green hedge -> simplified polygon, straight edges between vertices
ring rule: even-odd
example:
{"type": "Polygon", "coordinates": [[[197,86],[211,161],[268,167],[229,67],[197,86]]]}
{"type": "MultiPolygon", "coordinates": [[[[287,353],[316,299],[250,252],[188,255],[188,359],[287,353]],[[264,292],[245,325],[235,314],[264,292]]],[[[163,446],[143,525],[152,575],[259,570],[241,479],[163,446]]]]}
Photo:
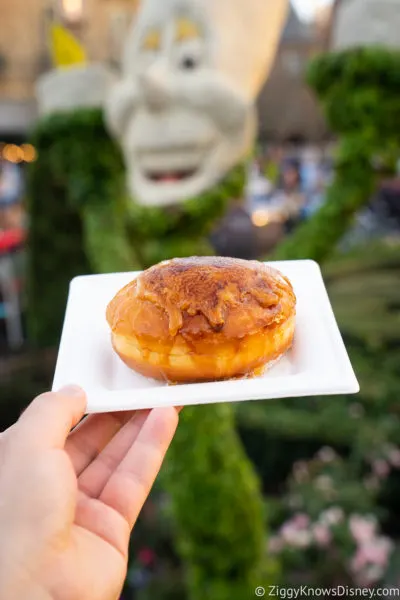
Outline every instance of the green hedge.
{"type": "Polygon", "coordinates": [[[32,143],[37,147],[39,160],[30,167],[28,186],[29,222],[28,315],[29,339],[42,347],[57,345],[61,330],[70,280],[77,275],[93,273],[94,269],[85,247],[85,226],[81,215],[85,207],[108,205],[115,197],[114,189],[110,189],[110,181],[114,182],[113,174],[122,172],[122,162],[119,152],[105,131],[100,112],[83,111],[71,116],[56,115],[41,121],[32,136],[32,143]]]}
{"type": "Polygon", "coordinates": [[[400,88],[400,52],[378,47],[366,47],[323,55],[312,62],[308,72],[308,81],[321,100],[330,126],[335,133],[344,134],[369,129],[373,137],[377,136],[390,139],[396,134],[393,127],[400,119],[400,105],[398,101],[398,92],[400,88]]]}
{"type": "Polygon", "coordinates": [[[267,571],[271,564],[267,564],[266,549],[266,526],[258,481],[237,437],[231,408],[228,404],[203,407],[185,408],[182,414],[183,422],[171,450],[170,459],[167,464],[168,487],[174,498],[173,510],[177,525],[181,555],[185,561],[190,598],[194,600],[241,600],[252,596],[257,585],[267,586],[274,578],[275,574],[267,571]]]}
{"type": "Polygon", "coordinates": [[[355,215],[370,199],[376,188],[380,175],[394,173],[397,160],[400,154],[400,104],[398,96],[400,87],[400,53],[382,48],[361,48],[323,55],[312,62],[308,74],[308,81],[319,97],[331,130],[341,138],[336,159],[336,177],[328,192],[327,201],[315,216],[298,228],[273,254],[276,259],[312,258],[318,261],[324,261],[334,249],[337,243],[352,224],[355,215]]]}

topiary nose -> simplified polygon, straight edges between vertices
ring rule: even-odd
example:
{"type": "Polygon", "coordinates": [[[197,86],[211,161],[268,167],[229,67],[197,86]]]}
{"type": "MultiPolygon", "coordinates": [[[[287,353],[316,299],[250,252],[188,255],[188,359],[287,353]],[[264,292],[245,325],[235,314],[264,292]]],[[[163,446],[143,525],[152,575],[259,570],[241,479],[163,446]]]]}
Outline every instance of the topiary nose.
{"type": "Polygon", "coordinates": [[[141,81],[143,96],[145,102],[151,110],[161,110],[168,106],[170,102],[172,94],[171,90],[170,77],[167,69],[164,65],[156,64],[141,75],[141,81]]]}

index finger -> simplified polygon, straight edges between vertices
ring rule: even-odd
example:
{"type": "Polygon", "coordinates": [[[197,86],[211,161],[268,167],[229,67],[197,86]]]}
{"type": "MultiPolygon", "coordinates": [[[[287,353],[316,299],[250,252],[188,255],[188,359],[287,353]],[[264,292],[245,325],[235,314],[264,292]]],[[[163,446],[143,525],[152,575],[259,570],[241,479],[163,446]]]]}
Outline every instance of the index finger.
{"type": "Polygon", "coordinates": [[[171,407],[152,409],[146,419],[139,434],[134,441],[132,446],[106,484],[99,498],[103,502],[121,514],[130,526],[132,528],[157,476],[169,446],[174,436],[178,423],[178,411],[171,407]]]}
{"type": "Polygon", "coordinates": [[[86,412],[86,396],[84,391],[76,386],[67,386],[56,393],[52,392],[46,393],[38,397],[29,405],[16,424],[13,434],[13,438],[18,440],[20,447],[31,448],[64,448],[67,437],[73,427],[77,425],[86,412]]]}

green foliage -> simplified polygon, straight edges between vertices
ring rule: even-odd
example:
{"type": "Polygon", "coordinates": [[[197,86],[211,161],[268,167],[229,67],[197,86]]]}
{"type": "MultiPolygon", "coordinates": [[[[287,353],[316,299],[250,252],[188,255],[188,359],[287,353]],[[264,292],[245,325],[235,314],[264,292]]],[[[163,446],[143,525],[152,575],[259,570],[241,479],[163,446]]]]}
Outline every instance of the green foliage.
{"type": "Polygon", "coordinates": [[[309,83],[319,96],[331,131],[341,136],[338,154],[336,158],[336,177],[328,193],[326,202],[312,219],[304,224],[274,252],[274,258],[281,259],[313,258],[319,262],[326,259],[352,223],[355,215],[370,199],[379,181],[379,172],[394,173],[400,147],[400,104],[398,97],[400,74],[400,53],[382,48],[361,48],[323,55],[312,62],[308,74],[309,83]]]}
{"type": "Polygon", "coordinates": [[[291,399],[255,403],[250,406],[238,405],[235,410],[240,423],[247,428],[265,430],[268,435],[279,435],[287,439],[311,439],[351,449],[355,456],[362,458],[367,454],[376,452],[386,443],[396,443],[400,434],[400,411],[398,404],[400,352],[400,304],[398,299],[400,274],[400,247],[382,244],[358,248],[348,255],[338,255],[323,266],[323,274],[334,310],[361,387],[361,395],[355,396],[291,399]]]}
{"type": "Polygon", "coordinates": [[[301,461],[295,463],[291,474],[288,480],[287,495],[283,500],[282,505],[286,512],[296,511],[301,512],[306,511],[311,519],[316,520],[323,511],[339,505],[344,513],[349,514],[353,512],[364,514],[373,513],[376,508],[377,491],[368,487],[368,478],[360,479],[353,464],[337,455],[330,447],[324,447],[309,462],[301,461]]]}
{"type": "Polygon", "coordinates": [[[186,408],[182,414],[182,422],[172,446],[166,474],[169,489],[173,497],[173,509],[177,524],[181,554],[185,561],[191,600],[202,600],[207,597],[216,600],[240,600],[251,596],[256,585],[265,585],[265,526],[258,482],[236,436],[230,407],[226,404],[204,407],[186,408]]]}
{"type": "Polygon", "coordinates": [[[90,263],[91,270],[96,273],[125,272],[141,270],[142,266],[139,251],[133,240],[128,238],[126,230],[126,209],[124,205],[116,200],[113,204],[109,202],[101,206],[90,206],[81,210],[84,249],[90,263]]]}
{"type": "Polygon", "coordinates": [[[56,344],[60,335],[69,283],[72,278],[81,274],[138,270],[168,258],[198,254],[213,254],[212,249],[205,238],[215,222],[225,211],[230,201],[242,195],[245,178],[245,167],[240,165],[211,190],[176,207],[166,209],[142,207],[127,196],[125,185],[125,172],[120,151],[105,129],[101,110],[80,110],[73,113],[53,115],[42,120],[31,138],[38,150],[39,160],[31,166],[28,191],[30,222],[29,253],[30,257],[28,322],[31,341],[44,346],[56,344]]]}
{"type": "MultiPolygon", "coordinates": [[[[268,496],[272,532],[271,547],[279,547],[278,556],[281,560],[285,584],[305,582],[316,585],[332,585],[345,582],[355,585],[373,576],[381,582],[389,565],[349,571],[349,565],[358,553],[349,534],[349,521],[355,513],[375,516],[391,538],[400,532],[397,511],[399,492],[399,476],[393,469],[400,466],[400,410],[398,401],[400,353],[400,306],[398,298],[400,271],[400,246],[382,242],[359,248],[346,255],[338,254],[323,266],[323,273],[331,300],[361,387],[360,395],[354,396],[290,399],[236,406],[236,415],[239,427],[246,435],[248,450],[258,466],[267,494],[276,494],[278,457],[285,456],[287,462],[295,462],[283,499],[268,496]],[[347,515],[340,528],[330,528],[331,543],[319,549],[313,539],[313,528],[320,525],[321,515],[333,505],[347,515]],[[281,526],[296,521],[300,512],[310,518],[306,530],[295,533],[292,541],[287,541],[281,526]],[[265,460],[251,450],[251,440],[263,434],[266,440],[273,438],[273,453],[269,449],[265,460]],[[327,465],[315,460],[308,464],[298,459],[308,459],[317,448],[329,444],[340,451],[342,458],[331,459],[332,449],[321,450],[321,457],[328,452],[327,465]],[[301,573],[307,573],[306,578],[301,580],[301,573]],[[304,542],[304,547],[295,546],[304,542]]],[[[379,538],[380,547],[390,548],[390,541],[379,538]]],[[[277,477],[282,491],[282,479],[277,477]]]]}
{"type": "MultiPolygon", "coordinates": [[[[104,129],[100,112],[94,111],[81,111],[72,115],[55,115],[41,121],[32,136],[32,143],[37,147],[39,159],[30,169],[28,190],[29,214],[28,327],[30,340],[45,347],[56,344],[60,335],[64,315],[69,283],[72,278],[78,275],[92,273],[95,269],[85,249],[85,224],[82,219],[82,212],[88,207],[101,207],[118,197],[114,188],[115,174],[122,173],[122,161],[118,151],[104,129]]],[[[113,242],[114,246],[120,242],[117,237],[113,242]]],[[[105,227],[101,235],[108,231],[105,227]]]]}
{"type": "Polygon", "coordinates": [[[400,106],[398,100],[398,92],[400,85],[400,52],[378,47],[366,47],[323,55],[311,63],[308,75],[308,82],[321,99],[330,125],[335,133],[345,134],[352,132],[368,130],[382,136],[387,142],[396,134],[393,124],[400,121],[400,106]]]}
{"type": "Polygon", "coordinates": [[[132,203],[129,210],[129,218],[130,226],[135,232],[139,232],[142,238],[164,238],[170,235],[175,236],[179,233],[188,237],[194,236],[197,238],[208,233],[210,228],[225,211],[230,202],[242,194],[245,183],[245,167],[241,165],[229,173],[222,185],[217,185],[206,191],[200,196],[189,199],[181,205],[165,207],[148,207],[142,206],[137,203],[132,203]]]}
{"type": "MultiPolygon", "coordinates": [[[[400,245],[381,244],[362,246],[351,253],[328,262],[324,267],[324,275],[332,301],[335,307],[335,313],[343,332],[351,339],[364,340],[369,348],[374,348],[379,350],[393,342],[400,340],[400,287],[397,283],[400,279],[400,245]]],[[[390,364],[394,352],[388,352],[386,364],[390,364]]]]}

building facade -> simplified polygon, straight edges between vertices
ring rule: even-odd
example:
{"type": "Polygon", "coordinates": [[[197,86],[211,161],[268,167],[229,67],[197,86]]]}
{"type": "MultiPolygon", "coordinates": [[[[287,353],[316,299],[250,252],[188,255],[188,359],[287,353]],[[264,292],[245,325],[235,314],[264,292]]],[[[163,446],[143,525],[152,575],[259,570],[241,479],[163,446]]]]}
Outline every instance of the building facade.
{"type": "Polygon", "coordinates": [[[125,34],[136,8],[138,0],[0,0],[0,141],[14,140],[25,136],[36,117],[35,96],[35,83],[38,77],[52,66],[49,48],[49,25],[56,20],[63,23],[78,37],[85,47],[90,61],[101,61],[111,64],[116,63],[120,54],[125,34]]]}
{"type": "Polygon", "coordinates": [[[259,99],[259,109],[260,131],[261,140],[267,141],[272,140],[283,142],[323,142],[329,135],[318,101],[306,83],[305,79],[307,66],[312,59],[326,49],[327,39],[327,33],[330,23],[330,15],[320,15],[315,23],[307,24],[301,21],[292,7],[286,25],[277,55],[274,68],[265,86],[259,99]]]}
{"type": "Polygon", "coordinates": [[[336,0],[333,13],[330,41],[330,46],[334,49],[340,50],[360,46],[376,45],[396,49],[400,47],[399,33],[400,29],[400,0],[336,0]]]}

